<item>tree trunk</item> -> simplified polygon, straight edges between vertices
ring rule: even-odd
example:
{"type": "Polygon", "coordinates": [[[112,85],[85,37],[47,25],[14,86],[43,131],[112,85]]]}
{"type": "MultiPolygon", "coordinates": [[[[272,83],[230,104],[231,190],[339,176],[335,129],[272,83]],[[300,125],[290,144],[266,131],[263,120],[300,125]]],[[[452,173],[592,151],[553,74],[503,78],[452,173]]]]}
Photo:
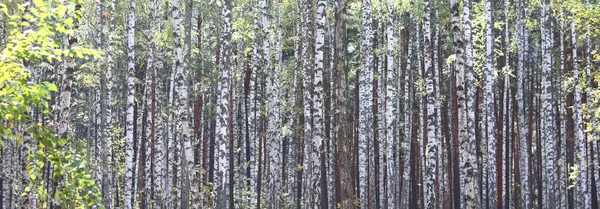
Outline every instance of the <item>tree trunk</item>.
{"type": "Polygon", "coordinates": [[[335,179],[336,188],[340,198],[336,202],[343,208],[354,208],[355,196],[350,172],[352,161],[352,146],[351,127],[348,118],[348,102],[347,68],[347,45],[346,18],[347,0],[337,0],[337,7],[335,11],[335,19],[336,23],[335,32],[336,38],[335,42],[336,54],[334,73],[333,77],[334,79],[334,102],[333,129],[336,147],[335,158],[335,166],[338,168],[339,172],[335,179]]]}
{"type": "Polygon", "coordinates": [[[324,48],[325,38],[325,33],[324,29],[325,23],[326,1],[322,0],[317,1],[317,9],[315,43],[315,57],[314,88],[312,94],[313,106],[314,136],[311,145],[311,154],[310,158],[313,162],[311,184],[314,199],[312,202],[311,208],[327,208],[327,197],[320,194],[325,193],[327,188],[322,186],[327,184],[322,177],[323,173],[320,172],[327,172],[322,168],[326,162],[325,161],[325,153],[323,147],[323,140],[325,132],[323,128],[324,124],[323,117],[323,101],[324,97],[323,90],[324,48]]]}
{"type": "Polygon", "coordinates": [[[126,123],[125,162],[125,166],[126,170],[125,175],[124,200],[124,208],[129,209],[133,207],[132,197],[133,187],[133,178],[134,142],[134,102],[135,88],[134,81],[135,59],[135,47],[134,49],[135,41],[135,16],[136,0],[130,0],[129,5],[129,9],[127,31],[128,66],[127,73],[127,110],[126,123]]]}
{"type": "Polygon", "coordinates": [[[496,195],[497,191],[496,184],[496,149],[497,145],[495,136],[496,130],[495,121],[496,123],[496,112],[494,104],[494,84],[495,80],[494,75],[494,44],[493,13],[492,2],[491,0],[487,0],[485,4],[486,22],[486,44],[485,51],[486,63],[484,95],[485,118],[486,124],[486,128],[487,154],[486,159],[487,170],[481,170],[488,175],[485,175],[487,187],[486,198],[486,206],[495,206],[496,202],[496,195]]]}
{"type": "Polygon", "coordinates": [[[229,108],[231,91],[230,90],[230,76],[233,70],[232,59],[232,49],[231,45],[232,33],[232,4],[231,0],[223,0],[222,5],[222,14],[224,22],[224,26],[222,36],[222,62],[220,66],[221,70],[218,81],[218,88],[220,91],[219,97],[217,101],[217,106],[216,135],[218,138],[216,143],[218,144],[216,155],[217,159],[217,165],[214,183],[216,201],[213,203],[213,207],[222,206],[229,204],[228,195],[230,191],[228,191],[229,181],[228,151],[227,147],[229,139],[230,138],[228,129],[230,126],[229,122],[231,117],[229,108]]]}
{"type": "Polygon", "coordinates": [[[359,109],[360,109],[358,121],[359,126],[358,133],[359,137],[358,146],[358,176],[359,180],[357,183],[357,194],[360,199],[360,208],[365,208],[367,205],[367,188],[365,184],[370,179],[367,179],[368,170],[366,168],[368,164],[367,155],[367,142],[371,140],[373,135],[372,128],[373,117],[371,113],[372,105],[369,98],[373,98],[372,92],[373,86],[373,55],[372,46],[373,34],[372,27],[371,0],[363,0],[361,6],[361,31],[363,32],[361,35],[361,44],[360,48],[361,52],[361,68],[359,72],[359,88],[354,90],[359,92],[359,109]]]}
{"type": "Polygon", "coordinates": [[[426,158],[425,165],[423,165],[425,169],[425,189],[424,208],[435,208],[436,204],[435,186],[436,178],[436,161],[438,149],[437,144],[439,140],[436,134],[435,111],[435,99],[434,84],[436,83],[435,78],[435,73],[432,64],[432,57],[433,59],[431,40],[431,26],[430,19],[431,15],[430,4],[428,0],[424,0],[424,24],[423,29],[424,45],[423,49],[424,59],[424,66],[425,74],[424,76],[426,84],[426,96],[427,100],[426,105],[427,130],[423,137],[427,142],[426,147],[427,149],[425,154],[426,158]]]}
{"type": "MultiPolygon", "coordinates": [[[[384,191],[383,195],[384,207],[388,208],[393,207],[394,199],[393,191],[394,181],[392,178],[394,169],[394,154],[395,136],[394,138],[395,122],[395,117],[393,117],[396,112],[395,105],[396,94],[394,80],[394,30],[393,26],[394,16],[394,0],[387,0],[387,21],[385,22],[386,28],[387,50],[387,56],[385,62],[385,107],[385,123],[386,127],[384,136],[385,136],[384,166],[383,171],[384,176],[383,179],[383,185],[384,191]]],[[[381,1],[380,5],[384,3],[381,1]]]]}

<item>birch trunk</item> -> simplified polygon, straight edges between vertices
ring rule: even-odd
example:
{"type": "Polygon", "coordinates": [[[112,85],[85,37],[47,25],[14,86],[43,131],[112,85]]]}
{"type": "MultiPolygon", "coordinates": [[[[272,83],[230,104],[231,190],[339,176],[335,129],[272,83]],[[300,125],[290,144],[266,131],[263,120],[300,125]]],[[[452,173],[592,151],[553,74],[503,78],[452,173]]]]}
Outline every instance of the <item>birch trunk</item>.
{"type": "MultiPolygon", "coordinates": [[[[543,136],[542,137],[546,144],[546,148],[537,148],[539,149],[543,149],[546,156],[544,168],[545,168],[544,177],[545,177],[543,186],[548,186],[544,189],[544,193],[548,200],[548,207],[553,208],[555,207],[555,176],[556,168],[555,155],[556,137],[554,125],[554,112],[552,108],[553,100],[553,89],[551,80],[552,64],[551,49],[553,48],[551,38],[552,30],[550,26],[550,8],[549,1],[545,0],[542,6],[541,32],[542,36],[542,70],[543,74],[542,83],[543,104],[542,117],[543,136]]],[[[575,69],[575,75],[577,75],[577,69],[575,69]]],[[[576,79],[574,83],[578,83],[576,79]]]]}
{"type": "MultiPolygon", "coordinates": [[[[187,27],[186,26],[185,49],[185,61],[183,58],[180,36],[180,26],[181,22],[180,17],[178,0],[172,0],[172,6],[174,43],[175,47],[174,62],[176,89],[178,94],[177,113],[178,118],[176,128],[177,138],[180,142],[180,146],[183,151],[179,154],[181,165],[181,207],[185,208],[189,207],[189,193],[191,188],[192,194],[196,200],[198,199],[197,187],[193,186],[192,181],[196,181],[194,169],[194,158],[190,138],[188,116],[189,118],[187,82],[187,79],[190,66],[191,44],[191,2],[186,1],[186,15],[185,19],[187,27]]],[[[200,202],[195,200],[195,204],[200,202]]],[[[193,206],[197,209],[197,205],[193,206]]]]}
{"type": "Polygon", "coordinates": [[[526,101],[525,100],[524,90],[526,86],[524,82],[526,72],[525,64],[527,53],[525,46],[525,34],[526,30],[524,22],[525,15],[524,0],[518,0],[516,11],[517,15],[516,20],[517,41],[518,57],[516,74],[517,86],[517,102],[519,114],[519,130],[520,158],[520,174],[521,178],[520,181],[521,185],[519,185],[521,196],[520,207],[525,208],[529,208],[529,187],[528,174],[529,166],[528,168],[529,155],[527,147],[527,129],[525,115],[526,115],[525,106],[526,101]]]}
{"type": "Polygon", "coordinates": [[[126,121],[125,164],[126,171],[125,172],[124,203],[124,208],[128,209],[132,208],[133,177],[134,141],[134,135],[133,131],[134,123],[134,101],[135,89],[134,80],[135,58],[135,16],[136,0],[129,0],[129,7],[127,31],[128,66],[127,71],[127,100],[126,104],[127,108],[126,121]]]}
{"type": "Polygon", "coordinates": [[[434,93],[435,75],[433,70],[432,61],[431,28],[430,18],[431,14],[430,6],[428,0],[424,0],[424,24],[423,29],[424,47],[423,47],[426,88],[427,99],[426,106],[427,130],[426,134],[427,146],[426,144],[427,152],[425,153],[426,159],[424,166],[425,170],[425,189],[424,208],[435,208],[436,204],[435,186],[436,178],[436,173],[435,169],[436,165],[438,136],[436,136],[435,111],[435,91],[434,93]]]}
{"type": "MultiPolygon", "coordinates": [[[[586,139],[584,133],[583,114],[581,106],[582,104],[582,98],[580,88],[579,79],[580,79],[577,49],[578,47],[578,35],[575,20],[571,24],[572,50],[574,86],[575,84],[575,104],[573,105],[575,109],[575,138],[577,142],[577,153],[578,159],[577,163],[580,171],[577,182],[577,186],[576,190],[579,197],[577,205],[586,209],[591,207],[591,195],[588,190],[587,177],[587,155],[585,143],[586,143],[586,139]]],[[[545,57],[547,59],[544,63],[548,62],[548,67],[549,67],[551,59],[546,57],[550,57],[550,52],[546,52],[545,57]]],[[[546,13],[549,9],[548,6],[544,7],[546,13]]],[[[549,48],[543,48],[549,50],[551,46],[544,45],[549,48]]],[[[549,29],[545,29],[547,33],[550,33],[549,29]]],[[[549,21],[549,18],[544,20],[549,21]]],[[[549,38],[548,35],[544,38],[549,38]]],[[[551,144],[548,145],[550,148],[551,144]]],[[[548,18],[550,17],[544,16],[548,18]]],[[[551,135],[547,137],[553,136],[551,135]]]]}
{"type": "Polygon", "coordinates": [[[228,157],[229,155],[227,147],[230,136],[228,131],[230,124],[229,106],[231,97],[230,84],[230,76],[232,72],[232,50],[231,46],[232,32],[232,4],[231,0],[223,0],[222,14],[224,22],[224,26],[222,36],[221,38],[223,43],[222,48],[223,59],[220,67],[221,69],[218,82],[218,89],[220,89],[220,94],[217,103],[217,109],[216,134],[218,138],[216,142],[218,144],[217,151],[217,166],[214,184],[216,201],[213,203],[213,207],[224,206],[230,202],[228,196],[229,174],[228,157]]]}
{"type": "Polygon", "coordinates": [[[465,93],[463,98],[466,102],[466,106],[465,108],[466,114],[462,121],[461,125],[463,128],[460,133],[462,141],[461,152],[463,159],[461,168],[463,181],[463,185],[465,188],[465,206],[469,208],[477,207],[478,205],[475,192],[479,191],[473,178],[478,175],[477,161],[475,153],[476,147],[475,134],[475,118],[474,114],[477,108],[475,104],[475,83],[473,65],[473,49],[471,33],[471,0],[463,0],[463,21],[465,54],[464,73],[464,83],[465,93]]]}
{"type": "Polygon", "coordinates": [[[386,26],[387,51],[386,64],[385,101],[385,122],[386,126],[385,135],[385,149],[384,170],[384,189],[385,193],[383,193],[384,201],[384,206],[388,207],[393,207],[395,197],[394,193],[394,182],[393,177],[394,165],[394,154],[393,152],[396,141],[394,135],[396,120],[394,116],[396,112],[395,106],[396,94],[394,79],[394,30],[393,26],[394,16],[394,0],[387,0],[387,20],[385,24],[386,26]]]}
{"type": "Polygon", "coordinates": [[[371,0],[362,0],[361,10],[361,44],[360,48],[361,52],[361,67],[359,74],[360,85],[358,90],[360,99],[359,110],[359,135],[358,170],[359,182],[357,182],[360,201],[360,207],[363,208],[367,207],[367,189],[366,185],[368,173],[367,166],[368,166],[367,143],[372,140],[373,135],[372,130],[373,116],[371,113],[372,105],[371,98],[373,97],[372,93],[373,85],[373,54],[372,43],[373,39],[372,22],[371,0]]]}
{"type": "Polygon", "coordinates": [[[315,63],[314,82],[313,84],[314,88],[312,92],[314,129],[313,130],[314,136],[311,143],[311,154],[309,157],[312,162],[311,181],[311,188],[313,188],[311,205],[308,206],[311,208],[327,208],[326,204],[323,200],[327,200],[321,197],[321,193],[327,191],[321,191],[322,185],[326,184],[326,182],[321,181],[321,164],[324,164],[325,154],[323,147],[324,130],[323,103],[324,98],[323,89],[324,54],[325,32],[325,16],[326,2],[322,0],[317,1],[317,9],[315,43],[315,63]]]}
{"type": "Polygon", "coordinates": [[[486,62],[484,98],[486,129],[487,153],[486,160],[487,169],[483,172],[488,174],[483,178],[486,178],[487,189],[486,196],[487,200],[486,203],[492,206],[496,206],[496,195],[497,191],[496,184],[496,130],[496,113],[494,103],[494,84],[495,80],[494,63],[494,37],[492,0],[487,0],[485,4],[486,22],[486,35],[485,52],[486,62]]]}
{"type": "MultiPolygon", "coordinates": [[[[113,72],[114,66],[113,53],[113,41],[112,34],[115,28],[113,15],[110,15],[109,25],[107,49],[107,56],[106,85],[106,93],[105,124],[104,133],[106,148],[103,152],[103,176],[104,181],[102,182],[103,186],[103,198],[105,207],[109,209],[113,207],[113,182],[112,175],[113,177],[112,148],[112,135],[111,131],[113,128],[112,116],[113,104],[113,72]]],[[[116,9],[116,0],[111,0],[110,7],[110,13],[114,13],[116,9]]]]}

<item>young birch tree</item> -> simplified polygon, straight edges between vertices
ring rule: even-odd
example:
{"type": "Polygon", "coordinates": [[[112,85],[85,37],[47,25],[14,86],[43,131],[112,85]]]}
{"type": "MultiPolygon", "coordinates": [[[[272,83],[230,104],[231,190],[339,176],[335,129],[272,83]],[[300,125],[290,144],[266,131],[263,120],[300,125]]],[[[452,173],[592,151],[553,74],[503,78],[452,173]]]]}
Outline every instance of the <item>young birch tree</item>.
{"type": "Polygon", "coordinates": [[[486,161],[487,169],[483,172],[488,174],[484,177],[486,180],[488,192],[486,197],[487,201],[490,205],[495,206],[496,198],[495,200],[496,194],[496,151],[496,113],[494,103],[494,84],[495,80],[494,61],[494,29],[492,0],[487,0],[485,4],[486,22],[486,36],[485,51],[486,63],[484,95],[484,102],[486,130],[487,150],[486,161]]]}
{"type": "Polygon", "coordinates": [[[322,203],[321,193],[327,191],[321,191],[321,185],[326,183],[321,181],[321,164],[326,162],[320,160],[324,158],[323,140],[325,132],[324,130],[323,103],[324,98],[323,87],[324,51],[325,35],[325,24],[326,0],[319,0],[317,3],[317,8],[315,42],[315,58],[314,87],[312,93],[313,108],[314,134],[311,143],[311,154],[309,157],[312,162],[311,175],[311,187],[313,191],[310,208],[327,208],[326,203],[322,203]]]}
{"type": "Polygon", "coordinates": [[[370,180],[367,178],[368,174],[367,165],[368,167],[367,150],[367,142],[371,140],[373,136],[372,127],[372,123],[373,117],[371,113],[372,105],[371,98],[373,97],[372,93],[373,85],[373,58],[372,39],[373,41],[371,0],[362,0],[361,9],[361,44],[360,48],[361,52],[361,68],[359,72],[359,102],[359,137],[358,167],[359,181],[358,183],[357,181],[360,200],[360,207],[363,208],[367,206],[367,199],[368,201],[366,182],[370,180]]]}
{"type": "Polygon", "coordinates": [[[221,39],[222,43],[222,62],[220,66],[221,71],[219,75],[218,84],[218,88],[220,91],[217,102],[217,110],[216,133],[217,138],[216,143],[218,145],[216,154],[217,158],[217,168],[215,168],[216,173],[214,181],[215,194],[216,200],[213,204],[214,207],[224,206],[229,203],[228,198],[229,194],[228,187],[230,183],[229,180],[228,152],[228,148],[230,133],[228,130],[230,126],[230,114],[229,107],[231,95],[230,86],[230,82],[232,70],[232,30],[232,0],[222,0],[222,17],[224,22],[224,26],[221,39]]]}
{"type": "Polygon", "coordinates": [[[435,91],[434,93],[435,75],[433,70],[432,61],[431,28],[430,17],[431,17],[431,13],[429,0],[424,0],[424,16],[423,35],[424,41],[423,43],[424,63],[426,86],[427,102],[426,106],[427,116],[426,114],[427,122],[427,153],[424,154],[427,158],[424,165],[425,171],[425,193],[424,204],[425,208],[435,208],[436,203],[435,192],[436,170],[437,147],[438,139],[436,135],[435,112],[435,91]]]}
{"type": "Polygon", "coordinates": [[[126,124],[125,161],[125,172],[124,203],[124,209],[129,209],[133,207],[132,196],[133,188],[134,146],[134,135],[133,131],[134,123],[134,101],[135,89],[134,80],[135,58],[135,18],[136,0],[129,0],[129,8],[127,30],[127,48],[128,54],[127,83],[127,100],[126,104],[127,108],[126,124]]]}

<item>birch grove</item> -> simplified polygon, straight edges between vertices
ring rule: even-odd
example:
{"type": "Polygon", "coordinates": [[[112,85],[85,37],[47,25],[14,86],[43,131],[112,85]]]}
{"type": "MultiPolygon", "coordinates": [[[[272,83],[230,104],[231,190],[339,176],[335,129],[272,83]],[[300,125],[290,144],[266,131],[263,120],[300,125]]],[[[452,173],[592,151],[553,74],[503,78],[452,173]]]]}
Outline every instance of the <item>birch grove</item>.
{"type": "Polygon", "coordinates": [[[598,81],[600,34],[600,7],[597,1],[553,0],[530,1],[414,0],[229,0],[207,1],[179,0],[7,0],[0,4],[0,208],[332,208],[598,208],[600,164],[598,81]]]}

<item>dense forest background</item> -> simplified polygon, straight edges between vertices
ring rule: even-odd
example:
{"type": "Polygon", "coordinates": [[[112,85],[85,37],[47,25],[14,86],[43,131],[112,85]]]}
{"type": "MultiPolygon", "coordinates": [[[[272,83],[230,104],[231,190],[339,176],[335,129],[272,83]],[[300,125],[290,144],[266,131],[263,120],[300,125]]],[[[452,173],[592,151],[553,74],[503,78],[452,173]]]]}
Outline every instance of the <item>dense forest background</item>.
{"type": "Polygon", "coordinates": [[[3,0],[0,9],[0,208],[419,208],[599,208],[600,170],[599,122],[600,6],[596,0],[205,0],[3,0]]]}

